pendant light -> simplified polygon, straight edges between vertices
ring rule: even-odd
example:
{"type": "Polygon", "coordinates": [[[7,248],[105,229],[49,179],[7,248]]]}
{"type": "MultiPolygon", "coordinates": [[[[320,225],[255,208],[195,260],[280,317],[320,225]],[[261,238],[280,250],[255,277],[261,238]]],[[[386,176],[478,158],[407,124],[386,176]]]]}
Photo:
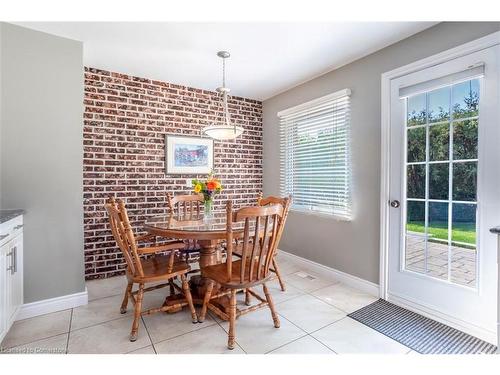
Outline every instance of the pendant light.
{"type": "Polygon", "coordinates": [[[230,57],[230,53],[226,51],[217,51],[217,56],[221,58],[223,62],[222,67],[222,86],[217,88],[216,90],[219,95],[219,101],[221,109],[220,121],[217,119],[215,123],[202,129],[203,134],[211,138],[218,140],[231,140],[236,138],[244,132],[243,128],[231,122],[228,106],[228,98],[230,90],[229,88],[225,87],[225,60],[230,57]]]}

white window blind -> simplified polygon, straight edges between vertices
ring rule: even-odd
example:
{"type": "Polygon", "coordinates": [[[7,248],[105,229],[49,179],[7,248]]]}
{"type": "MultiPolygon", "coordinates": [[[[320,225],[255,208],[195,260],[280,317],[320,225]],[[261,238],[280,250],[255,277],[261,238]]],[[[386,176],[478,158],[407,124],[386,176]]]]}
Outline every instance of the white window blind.
{"type": "Polygon", "coordinates": [[[484,76],[484,72],[485,68],[484,63],[480,63],[463,70],[444,76],[439,78],[400,88],[399,93],[400,98],[403,98],[419,94],[442,87],[484,76]]]}
{"type": "Polygon", "coordinates": [[[277,113],[280,119],[280,179],[282,195],[292,194],[293,198],[292,209],[309,212],[317,212],[331,215],[347,220],[351,219],[351,181],[349,116],[350,112],[350,90],[346,89],[277,113]]]}

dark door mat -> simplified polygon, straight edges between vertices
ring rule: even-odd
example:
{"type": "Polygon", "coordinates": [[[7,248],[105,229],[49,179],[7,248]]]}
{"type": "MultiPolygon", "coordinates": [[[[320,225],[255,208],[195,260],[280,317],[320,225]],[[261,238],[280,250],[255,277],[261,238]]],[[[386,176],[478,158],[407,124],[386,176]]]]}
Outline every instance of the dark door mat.
{"type": "Polygon", "coordinates": [[[383,298],[348,315],[351,318],[389,337],[421,354],[492,354],[496,352],[496,346],[458,330],[383,300],[383,298]]]}

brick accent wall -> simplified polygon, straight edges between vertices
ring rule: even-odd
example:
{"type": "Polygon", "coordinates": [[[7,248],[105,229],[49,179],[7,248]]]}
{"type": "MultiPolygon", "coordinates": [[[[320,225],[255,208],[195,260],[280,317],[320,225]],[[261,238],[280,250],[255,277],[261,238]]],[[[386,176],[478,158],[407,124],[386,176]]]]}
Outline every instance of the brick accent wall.
{"type": "MultiPolygon", "coordinates": [[[[85,68],[85,106],[83,135],[84,149],[84,167],[83,174],[84,196],[84,235],[85,273],[87,279],[103,278],[124,273],[125,263],[110,231],[104,206],[106,199],[112,195],[125,200],[133,227],[139,232],[146,217],[166,213],[166,192],[178,193],[191,191],[186,185],[186,179],[196,177],[192,175],[166,175],[164,167],[164,134],[200,136],[200,130],[216,117],[216,92],[193,88],[91,68],[85,68]]],[[[226,188],[216,199],[215,208],[222,209],[225,201],[231,199],[237,207],[253,204],[262,188],[262,105],[260,101],[237,97],[232,97],[228,105],[234,121],[246,129],[243,135],[235,141],[214,142],[214,156],[215,172],[226,188]]]]}

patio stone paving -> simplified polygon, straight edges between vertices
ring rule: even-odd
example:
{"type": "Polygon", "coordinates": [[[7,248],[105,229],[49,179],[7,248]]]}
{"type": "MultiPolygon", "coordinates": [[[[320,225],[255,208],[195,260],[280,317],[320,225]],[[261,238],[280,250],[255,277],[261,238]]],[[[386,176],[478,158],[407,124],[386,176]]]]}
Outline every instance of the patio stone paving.
{"type": "MultiPolygon", "coordinates": [[[[451,255],[449,260],[448,253],[448,245],[434,242],[428,242],[427,257],[427,275],[446,280],[448,277],[448,263],[451,259],[451,273],[450,278],[452,282],[463,285],[474,287],[476,282],[476,250],[457,246],[450,246],[451,255]]],[[[425,273],[425,238],[409,235],[407,238],[406,251],[406,269],[421,273],[425,273]]]]}

